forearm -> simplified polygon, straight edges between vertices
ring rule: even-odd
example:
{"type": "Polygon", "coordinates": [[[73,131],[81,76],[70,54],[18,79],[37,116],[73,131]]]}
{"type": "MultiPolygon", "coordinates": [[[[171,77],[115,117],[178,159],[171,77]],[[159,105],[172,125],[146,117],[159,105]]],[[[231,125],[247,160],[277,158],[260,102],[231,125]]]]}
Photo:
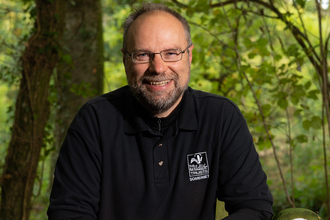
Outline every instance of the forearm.
{"type": "Polygon", "coordinates": [[[222,220],[226,220],[263,220],[270,220],[272,217],[272,213],[270,213],[266,211],[257,210],[249,209],[241,209],[233,213],[227,217],[222,220]]]}
{"type": "Polygon", "coordinates": [[[78,217],[71,218],[67,218],[55,219],[58,220],[91,220],[91,219],[86,217],[80,216],[78,217]]]}

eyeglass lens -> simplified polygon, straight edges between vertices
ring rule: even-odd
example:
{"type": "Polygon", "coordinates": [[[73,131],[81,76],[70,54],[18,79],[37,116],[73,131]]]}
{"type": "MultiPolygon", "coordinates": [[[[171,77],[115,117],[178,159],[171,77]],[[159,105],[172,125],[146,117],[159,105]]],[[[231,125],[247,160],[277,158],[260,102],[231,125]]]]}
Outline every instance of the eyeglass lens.
{"type": "Polygon", "coordinates": [[[142,51],[134,52],[132,53],[133,61],[137,63],[147,62],[151,62],[155,54],[160,54],[162,59],[166,62],[177,61],[181,60],[182,58],[182,51],[178,49],[173,49],[169,50],[166,50],[162,51],[159,53],[153,53],[149,51],[142,51]]]}

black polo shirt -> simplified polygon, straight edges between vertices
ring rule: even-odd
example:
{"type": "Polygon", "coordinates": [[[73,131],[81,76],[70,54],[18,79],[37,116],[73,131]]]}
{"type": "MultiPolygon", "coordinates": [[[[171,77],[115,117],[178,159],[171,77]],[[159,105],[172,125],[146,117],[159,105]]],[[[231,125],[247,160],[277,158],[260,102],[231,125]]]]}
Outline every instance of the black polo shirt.
{"type": "Polygon", "coordinates": [[[87,219],[111,220],[141,219],[145,220],[214,219],[216,199],[226,202],[226,210],[230,213],[243,208],[247,208],[271,212],[272,198],[266,183],[266,176],[262,169],[245,120],[236,105],[226,98],[188,88],[185,92],[178,118],[163,134],[147,126],[145,119],[148,114],[132,95],[128,86],[90,100],[79,111],[68,130],[67,136],[61,149],[55,172],[55,178],[48,213],[50,220],[83,216],[87,219]]]}

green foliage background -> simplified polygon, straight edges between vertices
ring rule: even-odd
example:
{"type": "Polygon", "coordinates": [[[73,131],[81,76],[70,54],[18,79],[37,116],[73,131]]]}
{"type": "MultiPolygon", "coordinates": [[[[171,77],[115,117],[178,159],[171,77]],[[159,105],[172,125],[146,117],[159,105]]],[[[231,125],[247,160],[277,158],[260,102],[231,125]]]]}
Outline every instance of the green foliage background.
{"type": "MultiPolygon", "coordinates": [[[[322,125],[325,121],[322,115],[322,99],[319,79],[312,65],[290,31],[288,25],[275,18],[275,15],[260,6],[239,3],[222,7],[209,7],[217,2],[200,0],[198,1],[182,1],[183,6],[170,1],[164,2],[185,16],[191,25],[192,38],[194,45],[190,86],[194,88],[228,97],[239,106],[249,126],[264,169],[268,177],[268,183],[274,198],[274,212],[291,207],[287,199],[274,155],[276,151],[289,194],[297,207],[307,208],[319,213],[321,217],[326,218],[326,185],[325,181],[322,125]],[[259,101],[264,118],[262,117],[255,98],[259,101]],[[270,139],[265,130],[265,123],[269,131],[270,139]]],[[[14,110],[14,102],[20,77],[19,57],[33,24],[34,12],[34,5],[32,1],[14,1],[0,0],[0,156],[0,166],[3,167],[6,148],[10,139],[10,131],[14,110]]],[[[122,45],[122,24],[125,18],[140,1],[125,1],[103,0],[103,16],[105,69],[104,92],[112,91],[127,84],[120,50],[122,45]]],[[[277,6],[285,15],[287,20],[298,26],[302,31],[306,31],[314,48],[320,47],[315,2],[299,0],[301,1],[276,1],[277,6]]],[[[53,147],[52,128],[51,123],[46,129],[48,135],[45,139],[45,146],[42,152],[34,194],[33,212],[30,219],[47,219],[46,214],[51,183],[48,153],[53,147]]],[[[329,8],[322,10],[323,18],[324,37],[328,36],[330,31],[329,8]]],[[[223,212],[217,212],[217,219],[224,217],[223,212]]],[[[49,99],[57,100],[53,90],[49,99]]]]}

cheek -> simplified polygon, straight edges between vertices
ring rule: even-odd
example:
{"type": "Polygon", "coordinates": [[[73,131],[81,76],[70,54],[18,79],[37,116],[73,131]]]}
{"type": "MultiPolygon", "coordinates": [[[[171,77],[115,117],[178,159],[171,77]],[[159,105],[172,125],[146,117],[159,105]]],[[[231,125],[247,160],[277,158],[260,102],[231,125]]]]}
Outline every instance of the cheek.
{"type": "Polygon", "coordinates": [[[186,83],[189,79],[190,71],[190,67],[188,62],[186,61],[185,60],[184,64],[177,68],[178,71],[176,71],[179,76],[179,80],[181,84],[182,84],[186,83]]]}
{"type": "Polygon", "coordinates": [[[179,76],[180,85],[183,86],[184,86],[188,83],[189,79],[189,76],[187,72],[183,73],[182,72],[181,76],[179,76]]]}
{"type": "Polygon", "coordinates": [[[126,69],[126,75],[127,73],[128,77],[133,78],[138,78],[140,77],[146,72],[147,68],[142,64],[135,65],[133,64],[131,65],[129,65],[126,69]]]}

